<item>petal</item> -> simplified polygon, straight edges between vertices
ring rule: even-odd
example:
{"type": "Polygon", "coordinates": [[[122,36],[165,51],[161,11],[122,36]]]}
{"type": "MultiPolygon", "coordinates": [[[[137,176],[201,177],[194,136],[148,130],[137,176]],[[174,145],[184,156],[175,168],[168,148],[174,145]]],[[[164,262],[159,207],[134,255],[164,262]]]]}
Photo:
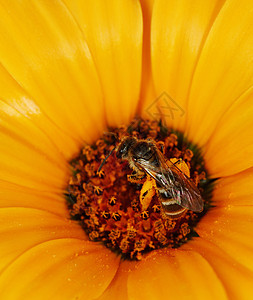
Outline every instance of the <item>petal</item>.
{"type": "Polygon", "coordinates": [[[95,66],[85,40],[76,22],[63,3],[59,1],[30,1],[2,2],[0,6],[0,54],[2,65],[39,106],[61,129],[69,135],[81,140],[90,139],[101,131],[104,123],[103,113],[102,92],[95,66]]]}
{"type": "Polygon", "coordinates": [[[143,38],[142,61],[142,71],[141,86],[140,99],[138,105],[137,114],[143,116],[143,118],[148,118],[153,117],[147,109],[152,102],[156,99],[151,69],[151,51],[150,49],[151,45],[150,41],[151,35],[151,21],[153,9],[154,0],[141,0],[140,3],[141,3],[143,19],[143,38]]]}
{"type": "Polygon", "coordinates": [[[227,299],[224,289],[220,281],[215,272],[206,260],[196,251],[185,251],[169,249],[168,250],[158,251],[154,252],[138,264],[136,269],[129,276],[128,287],[130,298],[139,300],[144,299],[189,299],[189,294],[191,299],[227,299]]]}
{"type": "MultiPolygon", "coordinates": [[[[16,140],[17,146],[20,142],[31,148],[35,148],[39,152],[44,154],[50,160],[57,164],[65,164],[65,160],[59,151],[46,135],[28,118],[23,115],[13,107],[2,100],[0,100],[0,130],[2,134],[8,135],[8,137],[11,137],[16,140]]],[[[33,103],[27,99],[27,104],[31,110],[33,103]]]]}
{"type": "Polygon", "coordinates": [[[216,128],[217,123],[235,100],[239,98],[247,89],[253,85],[253,20],[252,16],[253,10],[253,2],[246,0],[239,1],[235,0],[227,0],[217,17],[211,29],[201,52],[193,79],[189,99],[189,105],[187,109],[189,116],[187,126],[187,131],[189,138],[196,141],[201,145],[207,142],[210,136],[216,128]]]}
{"type": "Polygon", "coordinates": [[[54,154],[54,157],[59,159],[62,155],[68,158],[78,149],[78,141],[74,139],[73,134],[69,135],[65,134],[62,130],[57,127],[53,120],[49,119],[46,113],[42,111],[40,107],[36,103],[0,64],[0,121],[1,128],[12,132],[21,139],[25,139],[48,154],[54,154]]]}
{"type": "Polygon", "coordinates": [[[0,178],[1,182],[7,182],[41,191],[55,191],[59,192],[63,187],[66,180],[67,168],[65,162],[63,165],[58,161],[53,160],[50,156],[36,148],[36,146],[29,142],[10,132],[2,130],[2,133],[0,130],[0,141],[1,139],[0,148],[0,163],[1,167],[0,174],[0,178]]]}
{"type": "Polygon", "coordinates": [[[251,184],[253,181],[253,168],[252,168],[232,176],[222,178],[218,180],[213,193],[213,204],[218,207],[231,205],[234,206],[244,206],[253,205],[253,185],[251,184]]]}
{"type": "Polygon", "coordinates": [[[154,109],[158,105],[167,124],[182,130],[186,119],[191,112],[186,110],[186,105],[194,71],[204,42],[212,24],[224,1],[219,0],[215,1],[211,0],[205,1],[197,0],[192,2],[187,0],[181,1],[174,0],[172,1],[161,0],[155,2],[153,12],[151,32],[151,50],[153,77],[157,95],[157,99],[153,99],[153,103],[150,104],[150,110],[154,109]]]}
{"type": "MultiPolygon", "coordinates": [[[[221,281],[226,291],[227,295],[227,299],[251,299],[253,295],[253,289],[252,285],[253,279],[253,273],[246,268],[240,265],[227,254],[214,244],[207,241],[199,237],[197,242],[190,242],[186,244],[182,247],[187,250],[192,250],[198,252],[209,263],[210,267],[214,270],[218,277],[221,281]]],[[[216,287],[211,286],[211,290],[216,287]]],[[[219,297],[216,298],[219,299],[219,297]]]]}
{"type": "MultiPolygon", "coordinates": [[[[36,123],[31,120],[30,115],[36,114],[40,114],[40,110],[28,99],[23,99],[21,104],[12,105],[10,101],[0,100],[0,136],[1,140],[0,151],[1,149],[0,162],[1,168],[0,173],[1,187],[3,187],[6,181],[20,186],[24,186],[40,190],[57,190],[63,187],[65,178],[67,173],[67,163],[62,153],[52,140],[53,136],[49,138],[49,135],[35,125],[36,123]]],[[[11,84],[10,78],[3,76],[2,83],[6,83],[6,87],[14,88],[8,91],[9,97],[17,97],[14,101],[19,101],[18,96],[17,89],[15,89],[15,84],[11,84]],[[12,92],[12,96],[9,93],[12,92]]],[[[4,99],[7,95],[7,88],[0,90],[4,99]]],[[[1,67],[0,72],[1,75],[1,67]]]]}
{"type": "Polygon", "coordinates": [[[140,4],[136,1],[120,1],[116,0],[96,1],[66,0],[67,5],[77,21],[86,39],[95,62],[100,79],[104,95],[106,116],[108,124],[112,126],[121,124],[128,121],[134,116],[138,102],[140,89],[141,69],[142,33],[142,18],[140,4]]]}
{"type": "Polygon", "coordinates": [[[253,206],[227,206],[229,207],[215,208],[210,210],[197,226],[196,230],[200,236],[216,245],[236,261],[247,268],[253,271],[253,246],[252,242],[253,220],[253,206]]]}
{"type": "Polygon", "coordinates": [[[56,215],[60,216],[64,218],[69,218],[69,212],[67,208],[66,202],[63,197],[63,195],[58,195],[54,193],[48,193],[40,191],[38,192],[32,189],[27,188],[7,182],[0,181],[0,207],[3,208],[14,207],[33,208],[50,212],[56,215]]]}
{"type": "Polygon", "coordinates": [[[129,261],[125,260],[127,261],[121,261],[118,270],[110,284],[102,295],[96,300],[110,300],[114,299],[129,300],[128,295],[127,284],[128,278],[130,274],[134,268],[136,264],[137,263],[133,261],[129,261]]]}
{"type": "Polygon", "coordinates": [[[4,270],[6,268],[14,261],[24,253],[37,245],[47,241],[65,238],[80,239],[85,240],[87,237],[82,228],[78,224],[48,212],[36,209],[17,207],[10,208],[0,208],[0,237],[1,241],[0,246],[0,251],[1,255],[0,260],[0,270],[4,270]]]}
{"type": "Polygon", "coordinates": [[[222,117],[219,123],[217,123],[217,127],[210,139],[210,140],[206,147],[206,151],[204,155],[207,163],[207,167],[212,176],[217,177],[221,177],[226,176],[240,172],[248,168],[253,166],[253,135],[252,131],[253,125],[253,87],[246,91],[222,117]]]}
{"type": "Polygon", "coordinates": [[[6,269],[2,275],[0,283],[1,295],[5,300],[12,299],[84,299],[88,300],[97,298],[106,288],[114,276],[118,265],[119,260],[116,256],[103,246],[88,242],[72,239],[63,239],[46,242],[36,246],[23,254],[6,269]]]}

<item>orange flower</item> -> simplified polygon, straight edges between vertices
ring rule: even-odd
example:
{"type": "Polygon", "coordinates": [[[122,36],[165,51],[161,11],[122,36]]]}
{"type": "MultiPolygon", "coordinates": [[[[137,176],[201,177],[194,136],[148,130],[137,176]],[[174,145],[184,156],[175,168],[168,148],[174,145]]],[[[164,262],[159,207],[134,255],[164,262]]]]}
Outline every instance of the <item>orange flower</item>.
{"type": "Polygon", "coordinates": [[[253,246],[252,242],[253,218],[252,196],[253,192],[253,138],[252,134],[253,118],[253,6],[250,0],[205,0],[140,1],[81,1],[76,0],[54,1],[23,1],[0,2],[0,119],[1,123],[0,182],[1,260],[0,299],[166,299],[171,298],[186,299],[250,299],[253,295],[253,246]],[[202,149],[207,168],[213,178],[218,178],[213,197],[214,207],[205,215],[196,228],[199,236],[177,249],[164,249],[150,252],[139,262],[122,260],[107,248],[89,240],[80,226],[70,219],[62,193],[69,174],[68,162],[84,143],[91,143],[109,126],[127,123],[137,114],[145,118],[159,114],[164,116],[168,125],[184,132],[187,137],[202,149]]]}

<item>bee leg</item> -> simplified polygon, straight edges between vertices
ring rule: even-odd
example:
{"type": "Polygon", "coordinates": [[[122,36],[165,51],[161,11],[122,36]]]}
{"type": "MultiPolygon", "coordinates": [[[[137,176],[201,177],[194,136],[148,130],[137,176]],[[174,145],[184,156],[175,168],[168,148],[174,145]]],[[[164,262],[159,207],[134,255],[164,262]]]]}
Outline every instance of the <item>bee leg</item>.
{"type": "Polygon", "coordinates": [[[150,204],[152,199],[156,193],[156,185],[154,181],[151,177],[148,177],[146,181],[144,183],[140,192],[140,202],[142,207],[142,211],[146,211],[150,204]]]}
{"type": "Polygon", "coordinates": [[[127,178],[129,182],[138,184],[143,183],[144,179],[145,181],[145,175],[146,177],[145,173],[140,172],[136,173],[138,172],[134,172],[130,175],[127,175],[127,178]]]}
{"type": "Polygon", "coordinates": [[[179,158],[173,158],[169,160],[171,161],[170,162],[179,170],[186,175],[189,179],[190,177],[190,171],[188,166],[186,162],[181,158],[177,159],[179,158]]]}
{"type": "Polygon", "coordinates": [[[184,159],[180,158],[175,162],[174,161],[173,165],[181,164],[183,160],[184,159]]]}

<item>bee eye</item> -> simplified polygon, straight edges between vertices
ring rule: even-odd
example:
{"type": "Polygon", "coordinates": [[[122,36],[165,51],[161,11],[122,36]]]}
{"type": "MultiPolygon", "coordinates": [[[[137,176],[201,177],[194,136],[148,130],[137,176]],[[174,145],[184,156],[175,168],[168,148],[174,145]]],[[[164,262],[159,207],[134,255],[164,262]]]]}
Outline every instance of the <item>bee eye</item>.
{"type": "Polygon", "coordinates": [[[120,151],[121,154],[125,153],[126,151],[127,153],[127,148],[124,144],[124,146],[120,151]]]}
{"type": "Polygon", "coordinates": [[[118,158],[122,158],[127,151],[127,146],[126,145],[122,145],[120,149],[117,151],[116,156],[118,158]]]}

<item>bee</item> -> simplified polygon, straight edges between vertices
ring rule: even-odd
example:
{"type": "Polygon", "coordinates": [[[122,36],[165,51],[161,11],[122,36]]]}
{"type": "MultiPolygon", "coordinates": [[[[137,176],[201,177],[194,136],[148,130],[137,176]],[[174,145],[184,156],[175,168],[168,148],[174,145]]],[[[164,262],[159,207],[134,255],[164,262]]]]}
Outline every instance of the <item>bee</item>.
{"type": "Polygon", "coordinates": [[[174,164],[165,158],[161,151],[157,147],[154,141],[148,139],[144,140],[129,136],[124,138],[123,138],[116,148],[116,156],[118,159],[127,160],[134,173],[130,174],[130,179],[137,182],[148,174],[149,181],[155,182],[159,197],[160,202],[162,209],[164,218],[176,218],[183,214],[187,209],[196,212],[201,212],[203,209],[203,200],[197,186],[174,164]]]}

